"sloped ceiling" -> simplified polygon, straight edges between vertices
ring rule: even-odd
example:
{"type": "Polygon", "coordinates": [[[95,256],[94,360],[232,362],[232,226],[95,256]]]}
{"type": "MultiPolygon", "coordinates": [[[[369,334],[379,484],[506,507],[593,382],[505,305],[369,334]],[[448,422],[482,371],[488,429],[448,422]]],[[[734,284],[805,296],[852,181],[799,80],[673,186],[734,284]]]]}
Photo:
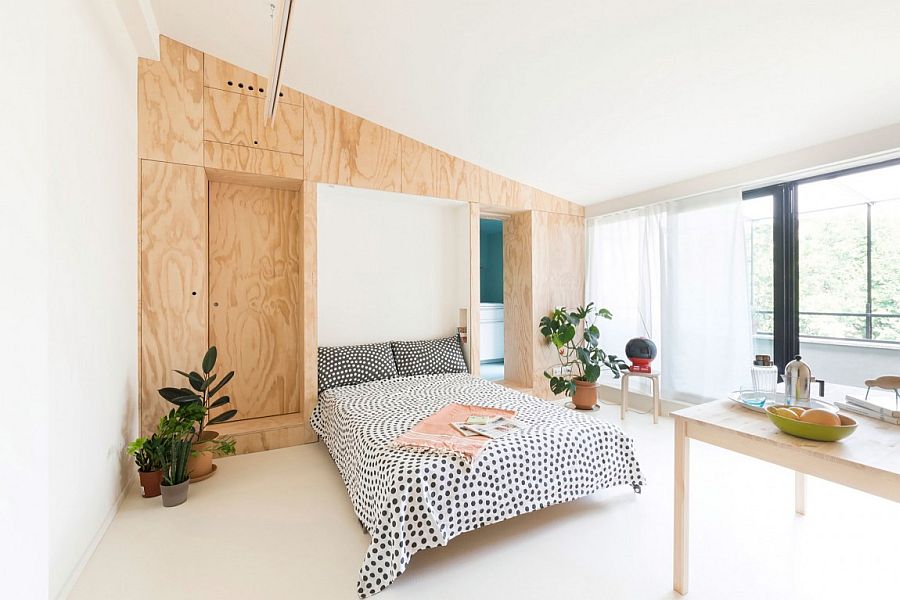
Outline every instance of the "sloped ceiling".
{"type": "MultiPolygon", "coordinates": [[[[536,0],[299,0],[287,50],[285,83],[369,119],[508,176],[583,204],[598,202],[900,122],[900,3],[896,0],[752,0],[540,1],[536,0]]],[[[269,0],[153,0],[157,21],[163,34],[257,72],[268,73],[272,38],[269,0]]]]}

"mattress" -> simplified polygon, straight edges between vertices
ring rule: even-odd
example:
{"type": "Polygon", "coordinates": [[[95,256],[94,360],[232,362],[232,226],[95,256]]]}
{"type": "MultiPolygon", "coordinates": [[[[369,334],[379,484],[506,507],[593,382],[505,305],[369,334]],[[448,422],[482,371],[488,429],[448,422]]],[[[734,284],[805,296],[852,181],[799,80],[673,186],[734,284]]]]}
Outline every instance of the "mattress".
{"type": "Polygon", "coordinates": [[[406,568],[412,556],[419,550],[446,545],[452,538],[479,527],[597,492],[601,489],[626,485],[639,491],[645,480],[635,457],[633,440],[616,425],[466,374],[445,374],[395,378],[336,388],[321,393],[311,419],[312,428],[321,436],[338,468],[357,516],[372,538],[359,574],[357,593],[362,599],[387,588],[406,568]],[[450,402],[515,410],[528,429],[489,442],[473,463],[460,456],[421,449],[395,447],[391,441],[450,402]]]}

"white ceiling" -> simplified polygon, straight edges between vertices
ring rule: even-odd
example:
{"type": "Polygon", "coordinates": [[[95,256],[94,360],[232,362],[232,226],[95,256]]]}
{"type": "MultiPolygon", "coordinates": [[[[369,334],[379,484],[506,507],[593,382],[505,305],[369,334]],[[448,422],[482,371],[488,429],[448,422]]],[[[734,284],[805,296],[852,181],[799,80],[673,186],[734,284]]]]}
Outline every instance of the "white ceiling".
{"type": "MultiPolygon", "coordinates": [[[[285,65],[285,84],[505,175],[583,204],[614,198],[900,122],[900,0],[575,0],[298,0],[285,65]]],[[[272,32],[268,0],[152,0],[161,33],[246,68],[268,74],[272,32]]]]}

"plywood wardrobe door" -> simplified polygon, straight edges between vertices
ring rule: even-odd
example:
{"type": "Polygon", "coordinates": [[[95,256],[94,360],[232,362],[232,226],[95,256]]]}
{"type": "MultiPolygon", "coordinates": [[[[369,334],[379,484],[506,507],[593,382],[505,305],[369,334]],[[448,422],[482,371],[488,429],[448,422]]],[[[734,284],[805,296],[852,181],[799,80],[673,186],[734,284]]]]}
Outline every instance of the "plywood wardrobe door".
{"type": "Polygon", "coordinates": [[[210,307],[210,341],[219,349],[219,370],[223,374],[233,369],[237,373],[227,389],[238,419],[284,414],[302,405],[302,378],[301,211],[298,192],[211,182],[209,191],[210,211],[210,307]]]}
{"type": "Polygon", "coordinates": [[[154,431],[161,416],[174,407],[157,395],[160,387],[184,386],[184,380],[172,370],[197,369],[207,346],[207,182],[204,168],[143,160],[141,164],[140,241],[140,292],[141,428],[143,435],[154,431]]]}

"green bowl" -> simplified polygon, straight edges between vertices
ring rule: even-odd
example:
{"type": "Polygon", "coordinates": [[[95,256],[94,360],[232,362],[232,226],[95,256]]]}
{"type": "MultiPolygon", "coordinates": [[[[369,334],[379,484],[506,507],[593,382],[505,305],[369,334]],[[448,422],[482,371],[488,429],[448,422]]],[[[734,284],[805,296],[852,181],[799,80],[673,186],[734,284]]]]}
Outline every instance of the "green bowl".
{"type": "Polygon", "coordinates": [[[789,407],[785,405],[766,406],[766,413],[771,421],[783,432],[798,437],[811,440],[830,442],[841,440],[851,435],[858,428],[855,420],[844,415],[838,415],[841,421],[841,426],[830,426],[803,422],[774,414],[772,409],[778,407],[789,407]]]}

